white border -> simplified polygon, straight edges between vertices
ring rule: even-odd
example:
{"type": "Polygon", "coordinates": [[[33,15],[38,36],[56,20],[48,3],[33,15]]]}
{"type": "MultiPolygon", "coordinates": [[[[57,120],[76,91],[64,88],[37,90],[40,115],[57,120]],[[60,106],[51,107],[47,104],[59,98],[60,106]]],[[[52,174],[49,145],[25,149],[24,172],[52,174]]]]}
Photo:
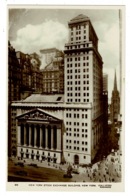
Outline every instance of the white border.
{"type": "MultiPolygon", "coordinates": [[[[1,151],[0,152],[1,156],[0,167],[0,195],[4,195],[9,194],[5,191],[6,189],[6,152],[7,154],[6,145],[6,125],[7,121],[6,112],[7,107],[6,104],[7,97],[6,96],[7,91],[6,70],[7,61],[6,58],[6,35],[7,31],[6,26],[6,8],[7,4],[30,4],[37,5],[41,4],[48,5],[55,5],[59,4],[64,5],[125,5],[126,7],[126,83],[125,81],[126,85],[125,91],[126,91],[125,101],[125,105],[127,105],[125,113],[125,134],[127,134],[125,148],[126,161],[126,165],[125,184],[126,184],[125,193],[121,193],[123,194],[127,194],[129,190],[129,160],[129,133],[129,128],[128,123],[129,121],[128,116],[129,118],[129,113],[130,83],[130,77],[129,56],[130,54],[128,46],[129,48],[130,39],[129,41],[130,33],[130,26],[129,28],[130,20],[129,22],[130,16],[130,5],[129,1],[113,0],[107,0],[104,2],[103,0],[99,0],[98,2],[95,0],[85,1],[79,0],[81,1],[75,1],[71,0],[71,4],[69,0],[67,1],[63,1],[62,3],[59,1],[47,0],[49,1],[45,2],[41,0],[36,0],[32,1],[28,0],[6,0],[2,0],[2,2],[0,8],[0,43],[2,43],[2,45],[0,55],[1,59],[0,72],[0,92],[1,90],[0,103],[1,108],[0,117],[0,126],[1,130],[0,141],[0,147],[1,151]]],[[[20,192],[16,193],[21,195],[24,194],[20,192]]],[[[104,193],[106,194],[113,195],[112,193],[104,193]]],[[[12,192],[11,192],[12,195],[17,194],[12,192]]],[[[33,192],[32,195],[36,194],[37,193],[33,192]]],[[[114,193],[114,195],[118,194],[120,193],[114,193]]]]}

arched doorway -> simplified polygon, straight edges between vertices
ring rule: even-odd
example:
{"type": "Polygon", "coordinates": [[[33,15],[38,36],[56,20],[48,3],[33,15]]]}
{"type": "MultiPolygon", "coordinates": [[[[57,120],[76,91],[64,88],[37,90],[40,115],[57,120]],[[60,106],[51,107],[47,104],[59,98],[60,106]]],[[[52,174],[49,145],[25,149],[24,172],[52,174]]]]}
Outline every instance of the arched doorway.
{"type": "Polygon", "coordinates": [[[74,155],[74,164],[79,164],[79,156],[78,155],[74,155]]]}

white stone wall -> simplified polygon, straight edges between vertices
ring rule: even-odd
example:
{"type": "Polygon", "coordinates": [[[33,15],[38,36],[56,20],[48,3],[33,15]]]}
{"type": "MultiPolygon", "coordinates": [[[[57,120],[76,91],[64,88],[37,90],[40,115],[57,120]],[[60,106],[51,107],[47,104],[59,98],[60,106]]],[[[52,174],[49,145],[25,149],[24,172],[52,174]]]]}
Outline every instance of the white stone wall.
{"type": "MultiPolygon", "coordinates": [[[[43,159],[42,158],[41,156],[43,155],[43,151],[46,158],[47,156],[48,158],[48,153],[50,153],[50,157],[53,158],[54,157],[54,153],[57,159],[57,163],[61,163],[61,152],[53,151],[48,150],[48,152],[46,149],[46,151],[42,149],[30,148],[25,147],[21,146],[18,146],[17,149],[17,153],[18,151],[17,156],[20,157],[21,157],[21,149],[23,149],[24,154],[24,158],[22,159],[27,160],[29,160],[27,161],[31,163],[32,162],[33,162],[31,158],[31,154],[33,149],[33,153],[36,155],[37,153],[38,150],[39,152],[39,156],[40,154],[39,161],[43,159]],[[26,156],[26,151],[28,148],[29,158],[27,159],[26,156]]],[[[36,160],[36,157],[37,156],[34,156],[34,160],[36,160]]],[[[52,163],[54,162],[52,161],[51,161],[52,163]]]]}

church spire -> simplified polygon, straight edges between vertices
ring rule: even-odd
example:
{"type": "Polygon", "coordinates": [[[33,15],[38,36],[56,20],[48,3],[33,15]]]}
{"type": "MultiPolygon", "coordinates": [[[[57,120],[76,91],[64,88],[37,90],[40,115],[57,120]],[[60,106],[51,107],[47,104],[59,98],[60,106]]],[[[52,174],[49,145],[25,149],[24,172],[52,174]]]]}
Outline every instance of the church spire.
{"type": "Polygon", "coordinates": [[[114,89],[112,90],[117,91],[117,79],[116,75],[116,71],[115,69],[115,73],[114,84],[114,89]]]}

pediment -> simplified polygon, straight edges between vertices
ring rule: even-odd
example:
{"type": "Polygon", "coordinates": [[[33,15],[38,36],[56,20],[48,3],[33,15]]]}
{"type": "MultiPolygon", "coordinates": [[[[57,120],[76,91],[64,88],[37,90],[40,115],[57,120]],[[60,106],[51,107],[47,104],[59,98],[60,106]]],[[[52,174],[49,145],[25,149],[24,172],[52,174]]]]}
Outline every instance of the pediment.
{"type": "Polygon", "coordinates": [[[41,121],[53,121],[58,122],[56,121],[60,121],[62,120],[58,118],[48,112],[45,111],[41,109],[36,109],[31,111],[30,111],[16,117],[18,120],[26,120],[41,121]]]}

